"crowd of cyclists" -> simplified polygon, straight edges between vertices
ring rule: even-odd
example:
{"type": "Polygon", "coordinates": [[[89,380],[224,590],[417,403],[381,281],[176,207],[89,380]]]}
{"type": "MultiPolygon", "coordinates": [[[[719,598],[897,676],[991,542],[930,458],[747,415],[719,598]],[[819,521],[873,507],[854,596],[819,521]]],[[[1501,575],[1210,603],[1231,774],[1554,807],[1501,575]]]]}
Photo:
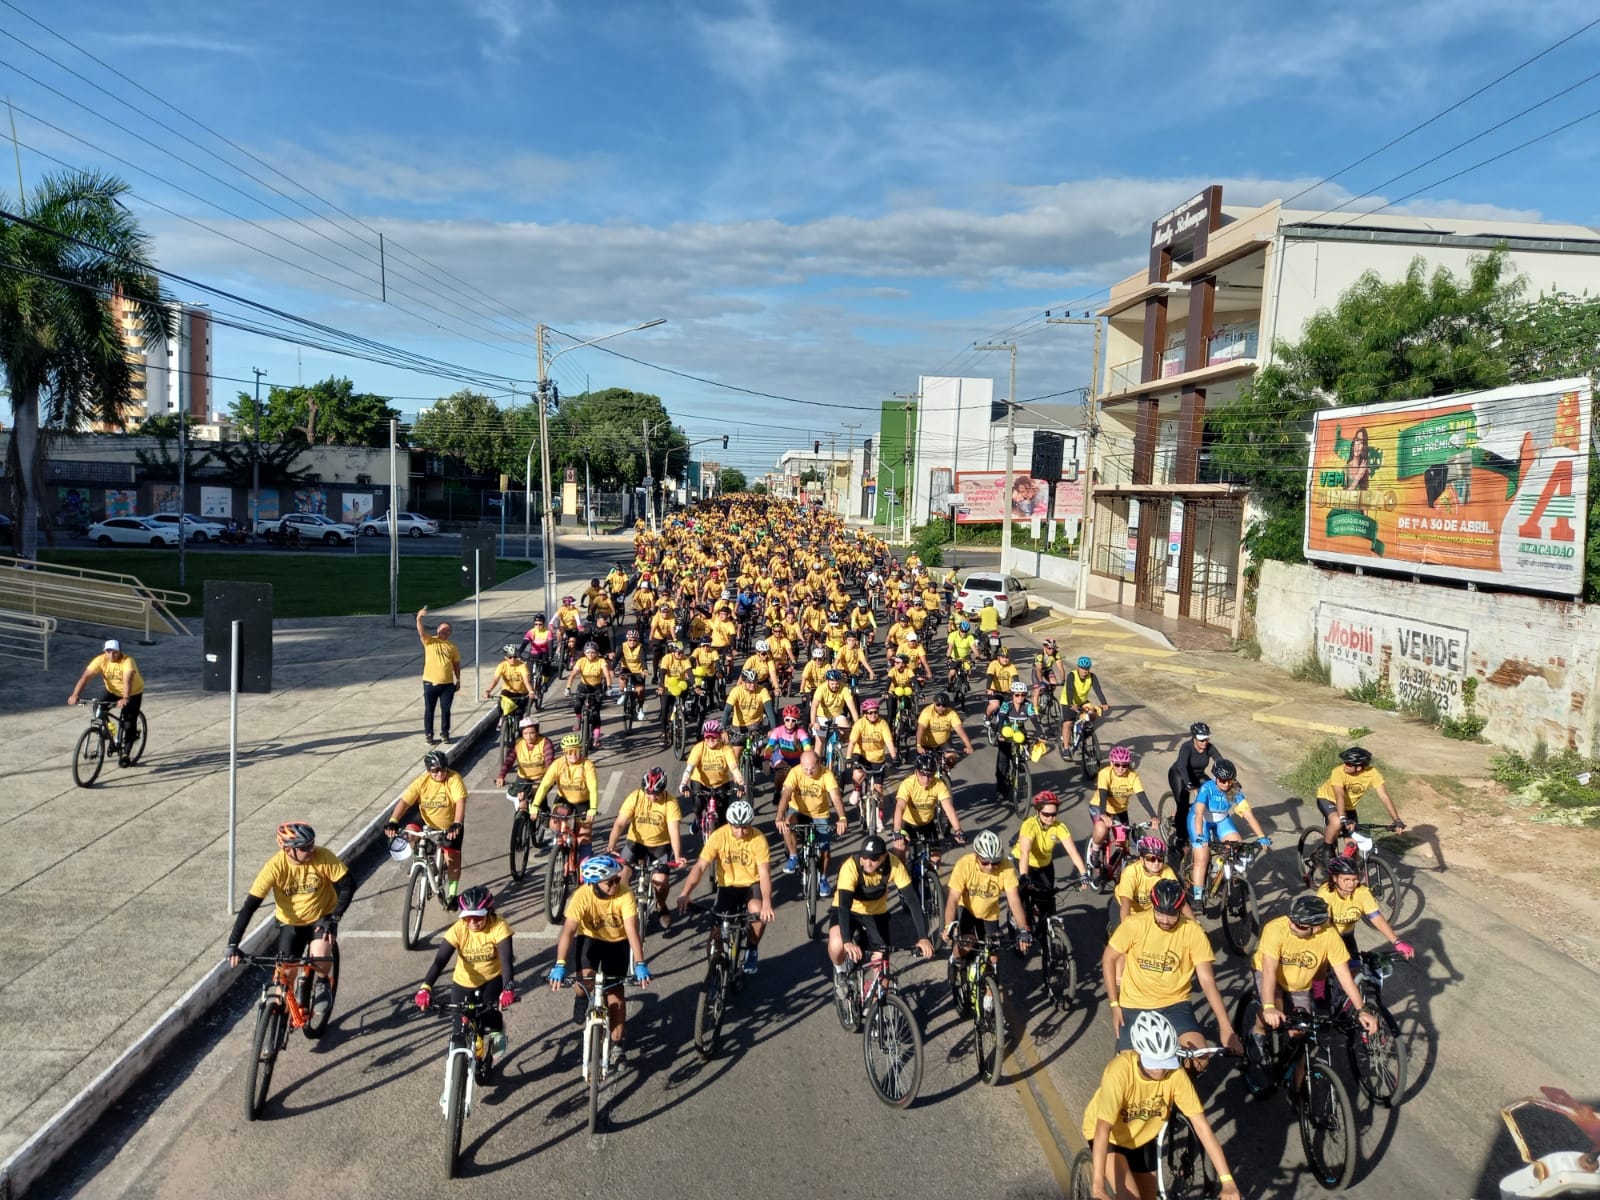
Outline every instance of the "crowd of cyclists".
{"type": "MultiPolygon", "coordinates": [[[[615,1067],[625,1061],[623,982],[650,983],[632,874],[649,872],[656,920],[668,931],[709,874],[715,914],[750,914],[743,972],[758,973],[761,937],[775,916],[774,876],[799,869],[798,830],[820,851],[819,897],[830,903],[826,952],[838,987],[854,961],[891,950],[887,888],[900,890],[920,955],[948,944],[953,983],[971,946],[1007,941],[1026,956],[1063,888],[1103,890],[1114,898],[1101,969],[1116,1049],[1084,1118],[1095,1196],[1155,1197],[1155,1137],[1175,1110],[1189,1121],[1225,1197],[1239,1193],[1192,1081],[1210,1041],[1194,1006],[1195,985],[1208,1003],[1217,1047],[1237,1055],[1264,1044],[1296,1009],[1309,1011],[1340,991],[1370,1033],[1376,1018],[1352,975],[1355,927],[1365,922],[1408,957],[1341,840],[1341,820],[1369,790],[1405,828],[1369,752],[1352,746],[1323,788],[1325,883],[1262,925],[1249,976],[1260,1002],[1248,1028],[1235,1028],[1218,987],[1211,943],[1197,913],[1212,853],[1251,834],[1264,849],[1272,843],[1245,797],[1237,766],[1219,751],[1205,722],[1191,725],[1166,776],[1174,816],[1161,825],[1128,745],[1114,743],[1087,788],[1087,828],[1069,832],[1058,791],[1040,790],[1010,837],[976,819],[987,789],[958,802],[951,769],[975,749],[969,726],[996,744],[996,767],[1039,744],[1069,760],[1081,736],[1108,715],[1107,696],[1088,656],[1069,659],[1050,637],[1022,664],[991,600],[970,611],[957,606],[955,579],[828,515],[787,501],[734,497],[671,517],[658,534],[636,529],[633,554],[506,645],[490,686],[507,724],[494,779],[538,825],[558,803],[573,812],[584,853],[579,886],[565,906],[550,985],[605,976],[615,1067]],[[651,764],[600,840],[595,751],[629,737],[681,758],[681,770],[651,764]],[[944,911],[929,914],[910,899],[906,863],[916,857],[944,875],[944,911]],[[768,797],[783,856],[757,826],[768,797]],[[626,709],[625,733],[606,728],[608,705],[626,709]],[[853,826],[862,836],[854,854],[841,849],[853,826]],[[695,855],[672,903],[671,880],[695,855]],[[1057,878],[1057,852],[1067,857],[1073,875],[1057,878]]],[[[397,797],[384,832],[393,839],[407,826],[443,832],[449,894],[457,913],[413,999],[423,1009],[453,955],[456,991],[498,1009],[517,1000],[512,932],[487,885],[460,887],[467,787],[444,753],[429,751],[421,774],[397,797]]],[[[325,955],[352,894],[346,869],[306,824],[286,823],[233,926],[227,951],[232,959],[259,903],[274,898],[278,953],[325,955]]],[[[505,1034],[497,1013],[487,1028],[503,1052],[505,1034]]],[[[318,985],[312,1004],[331,1004],[330,988],[318,985]]]]}

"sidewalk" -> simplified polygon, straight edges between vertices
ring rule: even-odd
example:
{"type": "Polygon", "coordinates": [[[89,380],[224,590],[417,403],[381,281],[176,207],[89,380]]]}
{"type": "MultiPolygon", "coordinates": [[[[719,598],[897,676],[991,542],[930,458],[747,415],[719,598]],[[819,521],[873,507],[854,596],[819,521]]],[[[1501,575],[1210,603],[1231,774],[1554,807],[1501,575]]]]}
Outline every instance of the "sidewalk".
{"type": "MultiPolygon", "coordinates": [[[[102,638],[60,634],[47,672],[12,671],[13,686],[0,692],[0,768],[10,784],[0,804],[0,830],[11,850],[0,867],[0,957],[8,967],[0,984],[0,1161],[11,1155],[215,967],[232,918],[226,905],[229,696],[201,691],[202,638],[167,637],[153,646],[127,645],[146,680],[150,742],[139,767],[107,767],[92,790],[73,785],[69,759],[87,712],[62,703],[102,638]]],[[[320,843],[338,850],[373,827],[374,818],[421,769],[421,653],[410,612],[392,629],[387,617],[295,620],[276,623],[272,694],[239,697],[237,901],[273,849],[276,824],[302,818],[316,827],[320,843]]],[[[473,668],[473,600],[428,613],[428,625],[449,618],[465,664],[451,729],[462,746],[478,721],[490,721],[496,707],[480,698],[508,636],[521,633],[542,597],[537,569],[484,593],[482,603],[483,684],[473,668]]]]}

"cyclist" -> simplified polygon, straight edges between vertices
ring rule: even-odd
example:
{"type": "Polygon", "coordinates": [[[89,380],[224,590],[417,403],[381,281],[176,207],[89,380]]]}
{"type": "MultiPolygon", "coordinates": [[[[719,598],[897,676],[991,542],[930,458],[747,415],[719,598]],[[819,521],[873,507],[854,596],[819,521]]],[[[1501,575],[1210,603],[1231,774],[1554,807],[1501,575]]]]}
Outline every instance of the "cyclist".
{"type": "Polygon", "coordinates": [[[1169,880],[1181,887],[1176,874],[1168,862],[1168,843],[1158,835],[1151,834],[1140,838],[1135,845],[1135,861],[1127,863],[1123,868],[1115,885],[1114,895],[1119,907],[1118,922],[1127,921],[1130,915],[1147,913],[1151,906],[1151,895],[1156,884],[1163,880],[1169,880]]]}
{"type": "Polygon", "coordinates": [[[808,819],[812,823],[819,854],[818,896],[824,898],[830,894],[827,879],[830,864],[829,849],[835,830],[828,820],[830,811],[836,813],[837,836],[843,837],[847,829],[847,818],[837,779],[813,750],[801,755],[799,769],[789,772],[779,795],[775,820],[788,855],[783,868],[785,874],[793,874],[799,867],[796,836],[785,817],[791,805],[798,816],[808,819]]]}
{"type": "MultiPolygon", "coordinates": [[[[695,799],[693,821],[697,829],[704,813],[708,791],[725,788],[731,782],[740,796],[744,793],[745,783],[739,764],[739,754],[725,741],[722,723],[713,717],[702,724],[702,740],[689,751],[678,789],[680,797],[695,799]]],[[[717,817],[719,826],[728,818],[725,810],[717,817]]]]}
{"type": "Polygon", "coordinates": [[[397,836],[402,818],[414,808],[421,822],[411,821],[407,828],[420,832],[424,827],[446,833],[443,848],[448,883],[446,897],[453,902],[458,895],[467,788],[463,777],[450,767],[447,754],[433,749],[423,757],[424,770],[397,798],[389,820],[384,827],[384,838],[391,840],[397,836]]]}
{"type": "Polygon", "coordinates": [[[1155,1012],[1171,1022],[1183,1047],[1197,1050],[1207,1044],[1190,997],[1195,979],[1217,1020],[1220,1043],[1236,1054],[1243,1052],[1216,984],[1213,949],[1203,928],[1185,909],[1187,899],[1183,886],[1172,877],[1158,881],[1150,892],[1151,906],[1146,915],[1123,921],[1113,933],[1102,958],[1102,968],[1118,1051],[1132,1048],[1131,1033],[1142,1012],[1155,1012]]]}
{"type": "Polygon", "coordinates": [[[512,788],[520,794],[517,804],[518,811],[526,811],[531,793],[536,788],[556,756],[554,747],[550,739],[542,735],[539,714],[530,714],[522,719],[519,726],[521,735],[508,749],[495,778],[495,786],[502,786],[513,769],[518,777],[512,788]]]}
{"type": "MultiPolygon", "coordinates": [[[[1018,949],[1024,952],[1031,946],[1032,937],[1020,896],[1018,875],[1005,858],[1000,838],[992,831],[984,830],[973,839],[972,852],[957,861],[948,884],[944,915],[944,938],[953,944],[951,962],[957,969],[952,980],[960,979],[965,973],[959,969],[970,956],[970,951],[954,940],[959,936],[983,939],[998,936],[1000,928],[1000,900],[1004,897],[1018,931],[1018,949]]],[[[990,959],[998,966],[997,955],[990,959]]]]}
{"type": "MultiPolygon", "coordinates": [[[[1252,962],[1261,1009],[1261,1020],[1266,1028],[1277,1029],[1286,1017],[1276,1004],[1281,994],[1287,997],[1285,1005],[1309,1012],[1314,983],[1325,979],[1329,969],[1355,1011],[1364,1030],[1370,1035],[1378,1033],[1377,1017],[1369,1008],[1349,969],[1350,956],[1332,923],[1328,901],[1317,895],[1299,895],[1291,903],[1287,914],[1265,923],[1252,962]]],[[[1262,1027],[1251,1032],[1261,1034],[1262,1027]]]]}
{"type": "Polygon", "coordinates": [[[642,714],[644,709],[646,672],[644,650],[639,631],[635,628],[626,631],[623,642],[616,650],[612,664],[616,671],[620,685],[632,691],[635,701],[635,714],[642,714]]]}
{"type": "Polygon", "coordinates": [[[582,737],[575,733],[567,733],[560,740],[561,757],[546,770],[536,790],[530,810],[531,817],[537,822],[547,794],[554,788],[561,801],[570,805],[577,817],[575,836],[581,853],[588,845],[594,820],[598,812],[598,789],[594,763],[586,757],[582,737]]]}
{"type": "Polygon", "coordinates": [[[1095,866],[1114,823],[1127,827],[1130,823],[1130,803],[1137,800],[1148,810],[1150,806],[1141,780],[1132,764],[1132,751],[1127,745],[1116,745],[1109,750],[1107,766],[1100,769],[1097,776],[1095,796],[1089,807],[1092,823],[1092,835],[1088,863],[1095,866]]]}
{"type": "Polygon", "coordinates": [[[799,690],[801,696],[808,698],[826,681],[826,675],[829,668],[827,652],[823,646],[813,646],[808,660],[801,674],[799,690]]]}
{"type": "Polygon", "coordinates": [[[700,638],[691,655],[693,679],[696,687],[704,688],[708,697],[716,697],[721,681],[721,654],[713,645],[709,637],[700,638]]]}
{"type": "Polygon", "coordinates": [[[543,687],[547,687],[555,673],[556,633],[549,628],[545,614],[539,612],[533,616],[531,628],[524,634],[522,641],[523,654],[529,664],[531,677],[535,666],[543,687]]]}
{"type": "Polygon", "coordinates": [[[963,728],[960,714],[952,709],[949,693],[939,691],[928,706],[918,715],[917,744],[919,750],[934,752],[942,757],[945,771],[953,766],[958,757],[951,745],[952,740],[959,739],[965,753],[970,755],[974,749],[963,728]]]}
{"type": "Polygon", "coordinates": [[[783,708],[781,725],[773,728],[766,739],[765,754],[775,789],[781,793],[787,775],[799,764],[804,753],[814,747],[809,730],[803,724],[802,713],[798,706],[790,705],[783,708]]]}
{"type": "Polygon", "coordinates": [[[574,697],[574,730],[581,734],[584,728],[585,708],[592,703],[592,743],[598,749],[601,738],[601,710],[605,694],[615,683],[609,664],[601,657],[599,645],[592,640],[585,644],[582,654],[574,664],[566,682],[574,697]]]}
{"type": "Polygon", "coordinates": [[[716,899],[714,910],[718,915],[748,912],[757,919],[751,922],[749,942],[742,968],[746,974],[755,974],[758,968],[758,946],[766,924],[774,919],[772,895],[769,846],[766,839],[754,826],[754,810],[748,802],[737,799],[726,811],[727,824],[713,832],[706,841],[679,894],[677,907],[680,914],[685,913],[695,889],[708,868],[715,866],[716,899]]]}
{"type": "Polygon", "coordinates": [[[830,735],[830,728],[836,729],[841,735],[846,734],[859,715],[854,695],[845,687],[845,673],[835,668],[830,668],[825,675],[825,681],[812,695],[810,709],[810,721],[812,732],[818,746],[826,752],[830,735]]]}
{"type": "Polygon", "coordinates": [[[922,907],[906,895],[913,884],[904,862],[889,854],[885,840],[875,834],[867,836],[859,853],[845,858],[830,909],[827,955],[834,968],[835,989],[847,986],[848,962],[860,962],[864,947],[876,957],[887,958],[891,949],[887,889],[893,884],[916,932],[915,948],[923,959],[932,958],[933,948],[922,907]]]}
{"type": "Polygon", "coordinates": [[[902,643],[900,653],[904,654],[925,680],[931,682],[931,670],[928,660],[927,652],[921,641],[920,637],[915,631],[907,634],[902,643]]]}
{"type": "Polygon", "coordinates": [[[949,684],[954,684],[958,671],[968,669],[974,658],[977,638],[973,635],[970,621],[962,620],[952,627],[946,638],[946,649],[949,666],[947,677],[949,684]]]}
{"type": "Polygon", "coordinates": [[[459,1004],[476,1003],[483,1008],[478,1024],[488,1035],[488,1045],[495,1059],[503,1057],[507,1045],[502,1010],[515,1003],[513,931],[504,918],[494,912],[495,901],[488,887],[480,885],[467,888],[457,900],[458,918],[447,930],[413,1000],[419,1009],[426,1010],[431,1006],[433,985],[454,954],[456,963],[452,976],[459,1004]]]}
{"type": "MultiPolygon", "coordinates": [[[[1003,699],[1012,692],[1012,684],[1018,681],[1019,667],[1012,662],[1009,648],[1002,644],[997,649],[985,672],[985,686],[987,702],[985,712],[985,721],[993,723],[1003,699]]],[[[1022,692],[1027,690],[1025,685],[1022,692]]]]}
{"type": "Polygon", "coordinates": [[[884,717],[893,726],[897,720],[902,705],[914,704],[917,681],[917,674],[908,657],[902,654],[892,656],[886,671],[886,685],[884,702],[888,707],[884,717]]]}
{"type": "Polygon", "coordinates": [[[869,647],[874,643],[877,629],[876,619],[864,599],[859,599],[855,601],[849,616],[849,629],[860,636],[865,645],[869,647]]]}
{"type": "Polygon", "coordinates": [[[1354,815],[1363,796],[1370,791],[1377,795],[1389,813],[1394,831],[1403,831],[1406,827],[1386,789],[1384,777],[1374,764],[1371,752],[1364,747],[1351,746],[1340,753],[1341,766],[1335,766],[1317,792],[1317,804],[1325,817],[1324,842],[1325,852],[1330,861],[1335,857],[1335,847],[1344,814],[1354,815]]]}
{"type": "Polygon", "coordinates": [[[978,614],[978,628],[986,653],[991,634],[997,633],[1001,625],[1000,614],[992,598],[985,598],[978,614]]]}
{"type": "Polygon", "coordinates": [[[874,697],[862,701],[860,707],[861,714],[851,727],[845,756],[851,767],[852,788],[851,805],[855,806],[861,797],[868,772],[873,773],[881,784],[889,763],[898,759],[898,753],[890,726],[880,715],[880,701],[874,697]]]}
{"type": "MultiPolygon", "coordinates": [[[[760,683],[769,690],[774,698],[782,695],[771,639],[762,638],[755,641],[752,654],[745,660],[741,670],[741,676],[746,672],[753,672],[760,683]]],[[[768,721],[769,727],[774,722],[768,721]]]]}
{"type": "Polygon", "coordinates": [[[998,748],[995,767],[996,789],[1002,789],[1013,755],[1028,755],[1028,735],[1025,727],[1031,727],[1035,737],[1043,738],[1037,712],[1027,697],[1027,685],[1017,678],[1009,683],[1009,695],[1006,701],[998,707],[994,715],[995,736],[998,748]]]}
{"type": "Polygon", "coordinates": [[[104,700],[114,701],[120,717],[118,754],[119,766],[126,767],[137,736],[138,721],[142,705],[144,682],[134,659],[123,652],[118,639],[107,639],[100,654],[91,659],[67,699],[68,706],[76,706],[83,690],[96,675],[100,677],[105,690],[104,700]]]}
{"type": "Polygon", "coordinates": [[[569,595],[562,597],[555,618],[555,624],[565,642],[568,659],[576,657],[577,637],[582,624],[582,615],[577,606],[576,598],[569,595]]]}
{"type": "Polygon", "coordinates": [[[1081,732],[1078,728],[1080,718],[1092,722],[1104,713],[1108,705],[1098,677],[1092,670],[1092,660],[1087,656],[1079,656],[1073,671],[1068,674],[1062,685],[1060,699],[1063,715],[1060,739],[1063,757],[1069,760],[1076,751],[1081,732]],[[1095,702],[1089,701],[1092,694],[1095,702]]]}
{"type": "Polygon", "coordinates": [[[1118,1052],[1107,1066],[1084,1115],[1082,1132],[1092,1151],[1092,1200],[1108,1200],[1138,1197],[1151,1200],[1157,1195],[1157,1138],[1175,1108],[1187,1118],[1216,1173],[1222,1198],[1237,1200],[1240,1193],[1218,1139],[1206,1117],[1190,1075],[1179,1069],[1179,1039],[1170,1021],[1155,1013],[1144,1013],[1130,1025],[1131,1050],[1118,1052]]]}
{"type": "Polygon", "coordinates": [[[483,695],[485,699],[492,698],[496,687],[500,686],[502,690],[500,705],[502,720],[511,721],[518,720],[531,699],[532,679],[528,664],[522,660],[522,647],[512,642],[502,645],[503,660],[497,665],[490,684],[483,695]]]}
{"type": "Polygon", "coordinates": [[[835,665],[846,674],[848,684],[852,691],[857,690],[860,682],[860,676],[864,673],[868,680],[876,680],[876,675],[861,646],[860,637],[852,631],[845,634],[845,643],[835,658],[835,665]]]}
{"type": "Polygon", "coordinates": [[[1367,886],[1361,882],[1361,863],[1354,854],[1337,854],[1329,862],[1329,879],[1316,892],[1329,906],[1332,922],[1353,961],[1358,953],[1354,934],[1355,928],[1363,919],[1381,934],[1408,960],[1415,956],[1413,947],[1399,940],[1391,924],[1383,914],[1380,905],[1367,886]]]}
{"type": "Polygon", "coordinates": [[[1058,650],[1058,644],[1054,638],[1047,638],[1043,641],[1041,651],[1034,658],[1031,665],[1031,699],[1035,706],[1039,705],[1040,698],[1046,689],[1055,688],[1065,681],[1062,678],[1062,663],[1058,650]]]}
{"type": "MultiPolygon", "coordinates": [[[[913,774],[902,781],[896,792],[894,812],[891,827],[895,831],[891,837],[898,855],[905,857],[908,844],[920,841],[933,842],[937,839],[936,815],[942,809],[956,844],[963,844],[965,840],[948,786],[938,775],[938,764],[935,754],[923,752],[916,755],[913,774]]],[[[937,868],[941,857],[937,850],[930,847],[930,862],[937,868]]]]}
{"type": "Polygon", "coordinates": [[[1174,842],[1179,845],[1186,843],[1189,811],[1194,794],[1206,780],[1208,769],[1222,760],[1222,755],[1211,742],[1211,732],[1208,723],[1197,721],[1190,725],[1190,740],[1179,747],[1178,756],[1168,772],[1168,785],[1175,802],[1175,816],[1172,834],[1174,842]]]}
{"type": "Polygon", "coordinates": [[[671,920],[667,907],[668,869],[682,859],[681,831],[682,813],[677,799],[667,793],[668,777],[661,767],[652,767],[643,774],[640,786],[624,799],[609,833],[607,852],[616,856],[618,844],[625,832],[628,845],[620,857],[624,864],[622,887],[631,888],[632,870],[650,868],[657,904],[657,917],[663,930],[670,928],[671,920]]]}
{"type": "Polygon", "coordinates": [[[556,961],[549,974],[552,990],[557,990],[568,976],[568,955],[575,957],[580,978],[591,988],[597,971],[604,975],[610,1040],[609,1066],[612,1071],[624,1066],[625,1006],[623,988],[629,973],[630,952],[634,982],[647,987],[651,977],[643,952],[635,896],[619,881],[624,866],[611,854],[599,854],[584,860],[580,866],[581,885],[569,899],[556,949],[556,961]]]}
{"type": "Polygon", "coordinates": [[[767,730],[777,725],[772,695],[762,683],[755,669],[747,668],[742,670],[739,678],[729,690],[725,699],[722,715],[724,726],[729,729],[732,742],[741,747],[747,739],[762,740],[767,730]]]}
{"type": "Polygon", "coordinates": [[[1190,899],[1197,905],[1202,899],[1212,841],[1241,842],[1243,837],[1231,819],[1236,814],[1243,817],[1252,828],[1260,845],[1264,848],[1271,845],[1242,790],[1234,763],[1221,758],[1212,767],[1212,778],[1202,785],[1190,810],[1188,834],[1193,862],[1190,899]]]}
{"type": "Polygon", "coordinates": [[[662,660],[667,651],[669,644],[677,644],[677,614],[665,603],[656,608],[650,619],[648,634],[649,655],[652,664],[653,682],[660,683],[662,676],[662,660]]]}
{"type": "MultiPolygon", "coordinates": [[[[231,968],[240,965],[239,945],[259,906],[270,892],[274,901],[274,953],[280,957],[330,958],[336,943],[338,923],[352,901],[356,884],[341,859],[329,849],[317,846],[315,831],[302,821],[281,824],[275,833],[279,850],[261,868],[243,900],[228,938],[226,956],[231,968]]],[[[312,1012],[320,1018],[332,1004],[330,981],[331,962],[312,963],[316,977],[312,994],[312,1012]]]]}
{"type": "Polygon", "coordinates": [[[1056,791],[1045,789],[1032,798],[1034,813],[1023,821],[1010,855],[1016,860],[1020,893],[1031,898],[1040,916],[1047,917],[1055,913],[1056,879],[1054,865],[1054,852],[1057,845],[1064,849],[1078,872],[1080,890],[1087,887],[1084,863],[1065,824],[1058,819],[1059,799],[1056,791]]]}

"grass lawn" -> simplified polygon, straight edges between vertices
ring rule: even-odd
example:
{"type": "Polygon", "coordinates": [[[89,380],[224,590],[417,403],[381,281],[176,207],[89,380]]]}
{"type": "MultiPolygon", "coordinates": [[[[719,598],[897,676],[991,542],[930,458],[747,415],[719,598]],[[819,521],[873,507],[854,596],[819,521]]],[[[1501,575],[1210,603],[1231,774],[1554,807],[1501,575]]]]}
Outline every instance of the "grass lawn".
{"type": "MultiPolygon", "coordinates": [[[[201,616],[205,579],[271,583],[273,590],[274,618],[389,614],[389,563],[386,555],[356,555],[335,550],[308,553],[262,552],[235,553],[204,551],[187,554],[186,586],[179,588],[176,552],[131,548],[99,551],[41,551],[40,558],[48,563],[132,575],[149,587],[187,591],[195,602],[176,610],[179,616],[201,616]]],[[[398,612],[405,615],[425,605],[436,609],[471,595],[470,580],[455,557],[402,556],[399,562],[398,612]]],[[[504,581],[528,569],[532,564],[519,560],[498,560],[497,577],[504,581]]]]}

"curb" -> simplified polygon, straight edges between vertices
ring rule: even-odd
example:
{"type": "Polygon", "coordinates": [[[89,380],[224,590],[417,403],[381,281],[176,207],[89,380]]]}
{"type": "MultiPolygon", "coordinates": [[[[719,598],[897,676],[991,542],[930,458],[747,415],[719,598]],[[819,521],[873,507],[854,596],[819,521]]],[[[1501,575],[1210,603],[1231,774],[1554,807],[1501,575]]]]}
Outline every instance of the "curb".
{"type": "MultiPolygon", "coordinates": [[[[118,1102],[184,1031],[200,1019],[238,981],[233,969],[219,961],[126,1049],[0,1164],[0,1200],[16,1200],[63,1158],[105,1112],[118,1102]]],[[[392,798],[383,802],[380,811],[337,852],[347,863],[365,851],[378,837],[392,807],[392,798]]],[[[446,751],[452,764],[498,721],[499,705],[491,705],[475,718],[466,735],[446,751]]],[[[241,950],[257,954],[264,948],[273,922],[270,912],[240,941],[241,950]]]]}
{"type": "Polygon", "coordinates": [[[1337,725],[1262,711],[1258,711],[1252,714],[1252,719],[1257,722],[1294,728],[1323,733],[1342,738],[1348,738],[1352,726],[1344,725],[1337,725]]]}
{"type": "Polygon", "coordinates": [[[1053,610],[1081,620],[1100,622],[1111,624],[1152,642],[1162,648],[1176,652],[1176,648],[1165,635],[1124,618],[1111,614],[1077,609],[1064,603],[1038,595],[1037,603],[1053,610]]]}

